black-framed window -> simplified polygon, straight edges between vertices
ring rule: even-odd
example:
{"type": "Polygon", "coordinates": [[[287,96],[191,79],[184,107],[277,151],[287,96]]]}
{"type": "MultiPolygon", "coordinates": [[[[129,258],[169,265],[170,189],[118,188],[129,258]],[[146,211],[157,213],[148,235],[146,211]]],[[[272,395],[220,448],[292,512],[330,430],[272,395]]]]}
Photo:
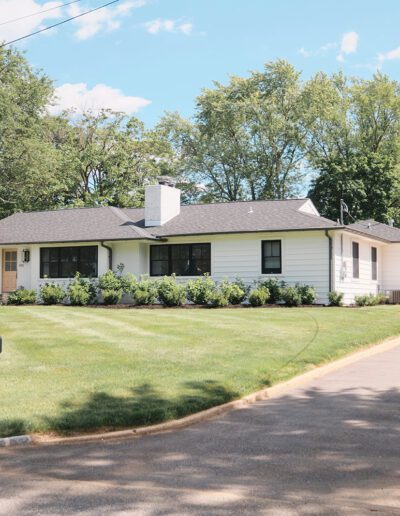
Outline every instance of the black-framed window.
{"type": "Polygon", "coordinates": [[[282,274],[282,245],[281,240],[267,240],[262,242],[262,274],[282,274]]]}
{"type": "Polygon", "coordinates": [[[176,244],[156,245],[150,246],[150,276],[159,276],[175,274],[178,276],[199,276],[207,273],[211,273],[211,244],[207,243],[201,243],[197,244],[176,244]]]}
{"type": "Polygon", "coordinates": [[[359,245],[357,242],[353,242],[352,245],[352,249],[353,269],[353,278],[359,278],[359,245]]]}
{"type": "Polygon", "coordinates": [[[371,268],[372,280],[377,280],[377,248],[375,247],[371,247],[371,268]]]}
{"type": "Polygon", "coordinates": [[[77,246],[73,247],[49,247],[40,249],[40,278],[72,278],[78,272],[84,277],[97,277],[98,273],[98,246],[77,246]]]}

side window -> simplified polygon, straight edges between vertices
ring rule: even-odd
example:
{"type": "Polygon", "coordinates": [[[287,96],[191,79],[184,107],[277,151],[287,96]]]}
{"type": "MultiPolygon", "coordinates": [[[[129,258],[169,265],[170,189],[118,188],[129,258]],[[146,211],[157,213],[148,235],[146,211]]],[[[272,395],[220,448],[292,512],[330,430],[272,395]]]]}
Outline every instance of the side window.
{"type": "Polygon", "coordinates": [[[352,249],[353,267],[353,278],[359,278],[359,243],[353,241],[352,245],[352,249]]]}
{"type": "Polygon", "coordinates": [[[372,280],[377,280],[377,248],[375,247],[371,247],[371,270],[372,280]]]}
{"type": "Polygon", "coordinates": [[[282,274],[282,249],[281,240],[268,240],[266,241],[262,241],[262,274],[282,274]]]}

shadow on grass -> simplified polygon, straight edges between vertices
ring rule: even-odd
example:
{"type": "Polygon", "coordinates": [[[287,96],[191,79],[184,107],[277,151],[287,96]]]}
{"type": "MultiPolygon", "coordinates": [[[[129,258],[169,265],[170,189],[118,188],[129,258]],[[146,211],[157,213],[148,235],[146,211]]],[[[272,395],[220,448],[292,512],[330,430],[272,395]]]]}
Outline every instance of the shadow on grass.
{"type": "Polygon", "coordinates": [[[166,398],[149,384],[144,384],[131,390],[131,394],[123,397],[114,396],[104,392],[94,393],[85,403],[78,406],[66,402],[61,405],[61,414],[54,418],[44,418],[45,427],[56,432],[66,435],[79,431],[88,431],[100,428],[110,430],[132,426],[141,426],[154,424],[188,415],[232,400],[238,397],[237,393],[216,382],[210,380],[199,382],[188,382],[183,385],[191,392],[172,399],[166,398]]]}

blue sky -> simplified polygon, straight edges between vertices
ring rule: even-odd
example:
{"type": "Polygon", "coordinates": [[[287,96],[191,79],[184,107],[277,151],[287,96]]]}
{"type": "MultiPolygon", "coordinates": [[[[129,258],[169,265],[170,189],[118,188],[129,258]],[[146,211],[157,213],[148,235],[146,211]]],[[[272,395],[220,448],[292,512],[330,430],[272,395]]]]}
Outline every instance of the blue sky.
{"type": "MultiPolygon", "coordinates": [[[[265,62],[284,57],[302,71],[305,79],[321,69],[329,73],[342,69],[346,74],[370,77],[378,67],[395,79],[400,79],[400,2],[389,0],[379,2],[368,0],[329,1],[299,0],[121,0],[105,10],[69,23],[47,33],[30,38],[18,44],[33,65],[41,68],[55,81],[62,106],[74,105],[79,109],[102,106],[132,112],[150,126],[166,111],[179,110],[185,117],[193,114],[195,98],[203,87],[210,87],[213,80],[226,81],[229,74],[245,75],[250,69],[261,69],[265,62]]],[[[53,10],[39,16],[0,26],[0,39],[9,40],[102,4],[107,0],[83,0],[69,6],[53,10]]],[[[0,0],[0,22],[56,6],[69,0],[45,2],[38,0],[0,0]]]]}

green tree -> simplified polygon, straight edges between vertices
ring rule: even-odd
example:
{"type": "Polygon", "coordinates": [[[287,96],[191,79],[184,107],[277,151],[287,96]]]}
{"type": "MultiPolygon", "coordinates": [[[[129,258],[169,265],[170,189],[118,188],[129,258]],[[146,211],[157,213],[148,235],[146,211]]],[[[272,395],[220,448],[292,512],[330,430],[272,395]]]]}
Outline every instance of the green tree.
{"type": "Polygon", "coordinates": [[[196,185],[204,185],[206,192],[197,190],[197,196],[203,200],[226,200],[284,198],[297,193],[301,177],[300,168],[305,152],[305,133],[302,118],[304,100],[299,75],[290,64],[284,61],[266,64],[264,72],[254,72],[247,78],[231,77],[228,86],[216,82],[213,89],[205,89],[197,99],[196,114],[192,123],[175,114],[166,115],[159,125],[173,144],[181,164],[180,174],[186,178],[189,192],[196,197],[196,185]]]}
{"type": "Polygon", "coordinates": [[[123,114],[105,110],[97,114],[88,112],[77,118],[72,112],[64,115],[69,122],[61,136],[58,130],[53,136],[58,141],[64,169],[68,171],[69,193],[65,203],[71,205],[93,206],[98,205],[133,206],[142,206],[144,197],[144,186],[154,181],[156,176],[170,173],[173,155],[169,143],[155,131],[146,131],[142,122],[135,117],[129,118],[123,114]]]}
{"type": "Polygon", "coordinates": [[[306,106],[304,117],[307,130],[307,153],[310,166],[318,173],[312,182],[309,194],[323,215],[336,219],[339,215],[340,198],[345,199],[354,218],[374,218],[385,223],[391,217],[400,222],[398,213],[400,176],[399,171],[400,104],[400,85],[379,72],[369,80],[354,78],[350,80],[339,74],[329,76],[319,73],[305,85],[306,106]]]}
{"type": "Polygon", "coordinates": [[[40,209],[53,204],[64,187],[57,153],[47,136],[46,108],[53,94],[53,86],[47,76],[31,67],[21,53],[11,49],[0,48],[0,218],[19,210],[30,210],[40,209]]]}
{"type": "MultiPolygon", "coordinates": [[[[370,152],[363,155],[353,157],[350,161],[340,156],[334,157],[330,160],[325,160],[322,168],[318,176],[312,183],[309,195],[318,207],[322,215],[334,220],[340,219],[340,199],[344,200],[350,209],[353,218],[360,220],[373,218],[378,221],[386,223],[392,218],[400,224],[400,188],[398,168],[395,163],[393,158],[383,154],[370,152]]],[[[350,223],[354,220],[347,216],[345,223],[350,223]]]]}

